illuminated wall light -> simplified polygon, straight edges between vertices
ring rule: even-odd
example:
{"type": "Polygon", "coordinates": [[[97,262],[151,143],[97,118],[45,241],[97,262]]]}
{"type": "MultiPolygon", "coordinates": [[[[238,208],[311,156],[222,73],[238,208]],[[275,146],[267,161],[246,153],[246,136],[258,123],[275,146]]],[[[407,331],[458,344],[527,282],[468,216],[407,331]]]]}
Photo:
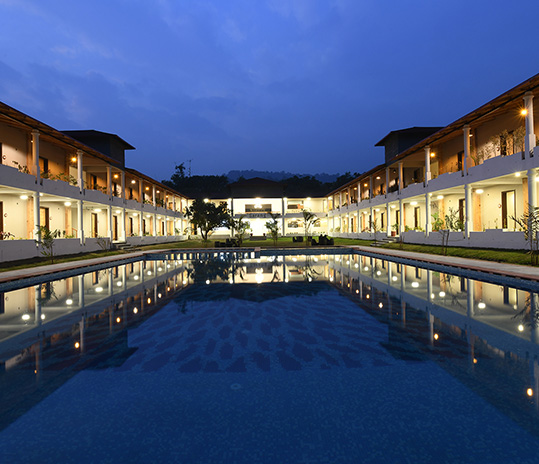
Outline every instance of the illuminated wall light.
{"type": "Polygon", "coordinates": [[[415,206],[419,203],[417,201],[413,201],[409,204],[413,205],[411,206],[415,206]]]}
{"type": "Polygon", "coordinates": [[[22,320],[27,321],[30,319],[30,315],[26,314],[25,314],[23,315],[22,316],[22,320]]]}
{"type": "Polygon", "coordinates": [[[430,155],[431,158],[435,157],[435,153],[433,152],[431,152],[430,155]]]}
{"type": "Polygon", "coordinates": [[[77,157],[72,157],[71,160],[74,164],[75,163],[77,162],[77,157]]]}
{"type": "Polygon", "coordinates": [[[210,284],[210,280],[206,280],[206,284],[210,285],[208,284],[210,284]]]}
{"type": "Polygon", "coordinates": [[[368,187],[368,184],[366,183],[364,183],[364,187],[368,187]]]}
{"type": "Polygon", "coordinates": [[[530,397],[532,397],[534,392],[533,393],[533,389],[532,388],[528,388],[526,391],[527,395],[530,397]]]}
{"type": "Polygon", "coordinates": [[[479,302],[478,305],[477,305],[479,309],[484,309],[486,308],[486,304],[483,302],[479,302]]]}
{"type": "MultiPolygon", "coordinates": [[[[289,279],[287,278],[285,278],[284,282],[287,283],[289,282],[289,279]]],[[[330,281],[333,281],[332,277],[331,279],[330,277],[330,281]]]]}
{"type": "Polygon", "coordinates": [[[149,270],[147,273],[148,276],[151,276],[152,274],[151,270],[150,272],[149,270]]]}
{"type": "Polygon", "coordinates": [[[139,280],[139,276],[137,275],[136,275],[132,278],[136,281],[139,280]]]}
{"type": "Polygon", "coordinates": [[[438,195],[437,198],[439,200],[441,200],[445,197],[442,195],[438,195]]]}
{"type": "Polygon", "coordinates": [[[138,308],[134,307],[136,308],[133,308],[133,313],[136,314],[138,313],[138,308]]]}
{"type": "Polygon", "coordinates": [[[119,287],[120,287],[124,284],[120,281],[119,282],[118,281],[116,285],[119,287]]]}
{"type": "Polygon", "coordinates": [[[72,203],[68,201],[66,202],[64,202],[64,206],[68,207],[71,206],[72,203]]]}
{"type": "Polygon", "coordinates": [[[43,197],[43,193],[39,193],[39,196],[42,197],[43,197]]]}
{"type": "Polygon", "coordinates": [[[477,358],[473,358],[473,363],[476,364],[477,364],[478,360],[477,362],[477,358]]]}
{"type": "Polygon", "coordinates": [[[167,287],[167,292],[171,291],[170,290],[170,287],[167,287]]]}
{"type": "Polygon", "coordinates": [[[116,320],[117,323],[120,323],[121,322],[121,318],[119,317],[117,317],[116,320]]]}
{"type": "Polygon", "coordinates": [[[417,282],[412,282],[411,285],[413,288],[417,288],[419,287],[419,283],[417,282]]]}
{"type": "Polygon", "coordinates": [[[381,271],[377,271],[376,274],[378,276],[382,275],[381,274],[381,271]]]}
{"type": "Polygon", "coordinates": [[[334,278],[332,277],[330,277],[329,281],[330,279],[330,282],[333,282],[334,278]]]}
{"type": "Polygon", "coordinates": [[[380,180],[382,178],[380,176],[376,176],[376,180],[380,180]]]}
{"type": "Polygon", "coordinates": [[[152,301],[151,298],[148,298],[147,300],[147,304],[151,304],[152,301]]]}
{"type": "Polygon", "coordinates": [[[96,213],[100,213],[102,210],[99,208],[95,208],[94,211],[96,213]]]}
{"type": "Polygon", "coordinates": [[[381,301],[378,306],[381,310],[383,308],[383,304],[381,301]]]}
{"type": "Polygon", "coordinates": [[[433,293],[431,293],[431,299],[434,299],[435,298],[435,294],[433,293]]]}
{"type": "Polygon", "coordinates": [[[162,298],[162,294],[160,293],[158,293],[158,297],[159,299],[162,298]]]}
{"type": "Polygon", "coordinates": [[[119,177],[119,175],[118,174],[114,174],[113,177],[114,179],[118,179],[119,177]]]}
{"type": "Polygon", "coordinates": [[[390,207],[391,209],[395,209],[397,207],[395,205],[391,205],[390,207]]]}
{"type": "Polygon", "coordinates": [[[28,195],[21,195],[20,198],[22,200],[26,200],[28,199],[28,195]]]}
{"type": "Polygon", "coordinates": [[[132,215],[133,217],[137,217],[138,215],[138,213],[133,213],[132,215]]]}
{"type": "Polygon", "coordinates": [[[208,203],[209,201],[210,200],[206,198],[202,201],[204,201],[204,203],[208,203]]]}
{"type": "Polygon", "coordinates": [[[350,263],[349,259],[348,261],[347,259],[346,264],[349,265],[350,263]]]}
{"type": "Polygon", "coordinates": [[[46,318],[45,314],[41,314],[41,320],[45,320],[45,316],[46,318]]]}
{"type": "Polygon", "coordinates": [[[368,265],[367,267],[366,265],[364,268],[364,271],[368,271],[369,269],[368,265]]]}
{"type": "Polygon", "coordinates": [[[95,292],[100,293],[104,290],[103,289],[102,287],[96,287],[95,290],[95,292]]]}
{"type": "Polygon", "coordinates": [[[435,332],[433,336],[434,340],[438,340],[439,339],[439,335],[436,333],[435,332]]]}
{"type": "Polygon", "coordinates": [[[521,110],[520,113],[522,116],[526,116],[528,112],[527,113],[527,108],[526,110],[525,108],[521,110]]]}
{"type": "Polygon", "coordinates": [[[366,297],[366,299],[370,299],[370,294],[367,294],[366,297]]]}
{"type": "Polygon", "coordinates": [[[375,211],[378,212],[381,210],[378,208],[377,207],[375,211]]]}
{"type": "Polygon", "coordinates": [[[483,189],[477,189],[476,192],[478,194],[482,194],[484,192],[483,189]]]}
{"type": "Polygon", "coordinates": [[[357,288],[355,292],[357,293],[355,294],[359,294],[359,290],[357,288]]]}
{"type": "Polygon", "coordinates": [[[359,267],[359,264],[357,263],[355,263],[354,267],[357,268],[359,267]]]}
{"type": "Polygon", "coordinates": [[[131,184],[136,184],[136,180],[132,179],[134,180],[131,180],[131,184]]]}
{"type": "Polygon", "coordinates": [[[520,177],[521,175],[521,173],[520,172],[516,172],[515,175],[515,177],[520,177]]]}
{"type": "Polygon", "coordinates": [[[392,282],[393,280],[394,282],[398,280],[397,276],[393,276],[392,278],[392,282]]]}
{"type": "Polygon", "coordinates": [[[120,210],[116,210],[115,213],[117,214],[121,214],[122,211],[120,210]]]}
{"type": "Polygon", "coordinates": [[[77,341],[74,345],[75,348],[78,349],[80,348],[80,343],[78,342],[77,341]]]}
{"type": "Polygon", "coordinates": [[[521,323],[518,327],[518,331],[521,332],[525,331],[524,330],[524,327],[521,323]]]}
{"type": "Polygon", "coordinates": [[[439,291],[439,296],[442,297],[442,298],[446,296],[446,293],[442,291],[440,293],[439,291]]]}
{"type": "Polygon", "coordinates": [[[187,280],[183,280],[182,284],[185,285],[187,284],[187,280]]]}
{"type": "Polygon", "coordinates": [[[73,304],[73,300],[71,299],[67,299],[66,302],[67,305],[69,305],[73,304]]]}
{"type": "Polygon", "coordinates": [[[146,187],[145,190],[148,191],[149,191],[149,187],[146,187]]]}
{"type": "Polygon", "coordinates": [[[160,267],[158,267],[158,271],[161,272],[162,270],[162,268],[160,267]]]}

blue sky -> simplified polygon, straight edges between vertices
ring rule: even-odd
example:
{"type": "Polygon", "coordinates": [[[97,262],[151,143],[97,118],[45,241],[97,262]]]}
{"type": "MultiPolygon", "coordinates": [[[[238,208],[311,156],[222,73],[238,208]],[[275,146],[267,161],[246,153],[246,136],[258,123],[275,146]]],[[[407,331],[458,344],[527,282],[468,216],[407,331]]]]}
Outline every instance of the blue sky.
{"type": "Polygon", "coordinates": [[[0,0],[0,100],[58,129],[94,129],[117,134],[138,149],[127,154],[127,164],[159,180],[169,178],[176,164],[191,159],[192,174],[222,174],[234,169],[284,170],[301,173],[363,171],[383,161],[383,149],[373,145],[390,131],[416,125],[445,125],[539,72],[538,31],[539,1],[459,0],[185,0],[0,0]]]}

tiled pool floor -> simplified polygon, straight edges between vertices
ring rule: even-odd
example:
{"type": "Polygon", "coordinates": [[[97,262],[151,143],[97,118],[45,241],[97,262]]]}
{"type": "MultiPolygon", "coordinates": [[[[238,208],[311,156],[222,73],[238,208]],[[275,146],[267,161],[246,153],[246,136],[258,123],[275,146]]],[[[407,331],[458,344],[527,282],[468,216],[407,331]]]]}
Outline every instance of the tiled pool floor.
{"type": "Polygon", "coordinates": [[[105,363],[77,373],[73,378],[0,433],[0,462],[79,462],[284,463],[427,463],[436,462],[475,463],[535,463],[539,440],[517,425],[430,360],[401,360],[383,348],[390,336],[387,327],[324,282],[294,294],[275,284],[268,295],[255,286],[193,286],[128,334],[128,346],[137,350],[119,367],[106,367],[105,363]]]}

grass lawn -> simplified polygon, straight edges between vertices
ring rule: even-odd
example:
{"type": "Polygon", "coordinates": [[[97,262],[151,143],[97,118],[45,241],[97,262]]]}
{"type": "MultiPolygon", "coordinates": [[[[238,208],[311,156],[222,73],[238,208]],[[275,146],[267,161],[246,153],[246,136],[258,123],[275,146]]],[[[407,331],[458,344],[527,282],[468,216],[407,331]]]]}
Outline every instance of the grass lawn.
{"type": "MultiPolygon", "coordinates": [[[[451,256],[485,260],[515,264],[530,265],[530,256],[524,251],[485,249],[474,249],[454,247],[449,247],[446,255],[451,256]]],[[[179,242],[173,242],[165,244],[157,244],[138,247],[137,249],[143,251],[190,248],[200,249],[214,246],[214,240],[205,245],[201,240],[188,240],[179,242]]],[[[403,244],[391,243],[380,246],[382,248],[442,255],[442,246],[403,244]]],[[[121,255],[130,251],[100,251],[89,253],[55,257],[54,263],[63,263],[107,256],[121,255]]],[[[14,262],[0,263],[0,271],[16,270],[35,267],[50,264],[50,260],[46,258],[34,258],[14,262]]],[[[369,240],[365,240],[342,238],[335,238],[335,246],[370,246],[373,242],[369,240]]],[[[280,237],[277,242],[276,248],[305,248],[305,242],[293,242],[291,237],[280,237]]],[[[243,242],[243,247],[251,247],[274,248],[275,246],[271,239],[265,240],[247,240],[243,242]]]]}

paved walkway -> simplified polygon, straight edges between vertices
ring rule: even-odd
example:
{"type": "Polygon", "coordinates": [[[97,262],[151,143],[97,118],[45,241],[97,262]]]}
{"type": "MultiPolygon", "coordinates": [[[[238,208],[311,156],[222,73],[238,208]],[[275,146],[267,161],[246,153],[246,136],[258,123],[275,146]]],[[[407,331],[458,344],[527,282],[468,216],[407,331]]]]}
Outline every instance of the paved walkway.
{"type": "MultiPolygon", "coordinates": [[[[378,254],[382,256],[392,256],[424,262],[446,265],[488,273],[514,277],[523,279],[539,281],[539,268],[535,267],[456,257],[443,256],[366,246],[347,246],[344,248],[351,248],[361,251],[378,254]]],[[[11,271],[0,272],[0,283],[18,280],[22,278],[38,276],[70,270],[76,270],[98,264],[108,263],[112,265],[116,262],[132,258],[139,258],[147,254],[167,252],[171,249],[140,251],[117,255],[49,265],[11,271]]],[[[183,252],[200,251],[200,249],[182,249],[183,252]]]]}

